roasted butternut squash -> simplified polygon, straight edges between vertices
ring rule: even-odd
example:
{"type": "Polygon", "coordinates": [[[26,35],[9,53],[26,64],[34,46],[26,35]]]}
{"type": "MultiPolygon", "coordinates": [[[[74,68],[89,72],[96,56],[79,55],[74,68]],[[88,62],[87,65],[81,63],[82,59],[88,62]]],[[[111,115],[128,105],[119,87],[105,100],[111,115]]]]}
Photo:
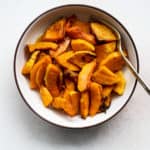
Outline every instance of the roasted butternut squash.
{"type": "Polygon", "coordinates": [[[68,60],[68,61],[77,66],[81,68],[86,64],[90,62],[95,58],[96,54],[94,52],[88,51],[78,51],[74,52],[74,53],[68,60]]]}
{"type": "Polygon", "coordinates": [[[65,30],[66,20],[67,19],[63,18],[57,21],[51,25],[50,26],[46,31],[42,38],[42,40],[49,41],[55,41],[62,40],[63,39],[65,35],[65,30]]]}
{"type": "Polygon", "coordinates": [[[68,61],[70,57],[71,58],[73,56],[74,52],[72,51],[68,51],[60,55],[55,58],[58,63],[65,68],[66,68],[72,71],[79,71],[79,68],[76,66],[72,64],[68,61]]]}
{"type": "Polygon", "coordinates": [[[33,66],[37,59],[37,57],[40,52],[41,51],[37,51],[33,52],[29,59],[25,64],[22,70],[22,74],[25,74],[23,75],[28,74],[29,74],[32,69],[33,66]]]}
{"type": "Polygon", "coordinates": [[[94,116],[98,111],[99,113],[99,109],[102,104],[102,86],[100,84],[93,82],[91,82],[90,85],[90,96],[91,102],[89,110],[89,114],[90,116],[94,116]]]}
{"type": "Polygon", "coordinates": [[[97,40],[102,41],[110,42],[111,41],[116,41],[117,40],[116,36],[110,28],[105,25],[101,23],[96,22],[92,22],[91,25],[92,32],[96,35],[97,40]]]}
{"type": "Polygon", "coordinates": [[[82,118],[86,118],[88,116],[89,112],[90,100],[89,93],[90,92],[86,91],[81,93],[80,104],[80,113],[82,118]]]}
{"type": "Polygon", "coordinates": [[[59,85],[58,85],[60,77],[61,71],[57,66],[53,64],[49,64],[46,69],[46,72],[44,77],[45,83],[46,86],[48,90],[49,90],[53,97],[54,97],[58,96],[60,92],[59,89],[59,85]]]}
{"type": "Polygon", "coordinates": [[[36,63],[34,65],[30,73],[30,88],[33,89],[39,88],[38,87],[38,85],[36,83],[36,74],[40,66],[44,66],[50,64],[52,61],[50,57],[50,56],[47,55],[45,56],[36,63]]]}
{"type": "Polygon", "coordinates": [[[126,81],[122,71],[119,71],[115,74],[118,76],[119,80],[119,81],[115,86],[113,89],[113,91],[115,91],[118,95],[122,95],[124,92],[126,84],[126,81]]]}
{"type": "Polygon", "coordinates": [[[96,60],[91,61],[93,62],[88,63],[85,65],[83,67],[79,73],[78,78],[78,85],[77,83],[78,89],[81,93],[82,92],[88,89],[88,85],[90,81],[92,74],[96,66],[96,60]]]}
{"type": "Polygon", "coordinates": [[[116,84],[119,80],[116,74],[115,74],[110,70],[106,67],[105,66],[101,66],[96,72],[95,71],[92,77],[92,80],[100,84],[105,85],[111,85],[116,84]]]}
{"type": "Polygon", "coordinates": [[[50,106],[53,100],[53,98],[51,94],[45,86],[40,86],[40,93],[42,101],[45,107],[46,107],[50,106]]]}
{"type": "Polygon", "coordinates": [[[115,72],[121,70],[125,64],[125,62],[122,57],[120,53],[118,52],[114,52],[110,54],[103,60],[102,59],[101,65],[103,65],[110,69],[111,71],[115,72]]]}
{"type": "Polygon", "coordinates": [[[76,51],[84,50],[89,51],[95,51],[95,49],[94,45],[85,40],[81,39],[73,39],[71,42],[72,49],[76,51]]]}
{"type": "Polygon", "coordinates": [[[29,51],[32,52],[35,50],[49,50],[47,49],[57,50],[55,49],[59,46],[55,43],[53,42],[38,42],[34,44],[28,44],[29,51]]]}

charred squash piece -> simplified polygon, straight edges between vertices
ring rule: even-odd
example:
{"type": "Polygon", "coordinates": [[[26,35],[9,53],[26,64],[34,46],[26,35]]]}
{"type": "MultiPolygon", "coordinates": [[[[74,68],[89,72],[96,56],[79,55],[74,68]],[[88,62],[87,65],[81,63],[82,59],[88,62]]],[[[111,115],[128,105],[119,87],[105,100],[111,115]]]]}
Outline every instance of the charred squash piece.
{"type": "Polygon", "coordinates": [[[116,41],[117,39],[115,35],[111,29],[105,25],[101,23],[93,22],[92,21],[91,26],[92,31],[96,36],[97,40],[102,41],[106,41],[107,42],[112,41],[116,41]]]}
{"type": "Polygon", "coordinates": [[[62,66],[65,68],[66,68],[72,71],[79,71],[79,68],[76,66],[72,64],[68,61],[70,57],[72,57],[74,53],[73,51],[69,51],[67,52],[66,52],[56,57],[56,61],[62,66]]]}
{"type": "Polygon", "coordinates": [[[54,53],[52,55],[52,53],[50,54],[54,57],[58,57],[57,56],[63,53],[68,49],[70,43],[70,39],[71,38],[67,37],[64,39],[65,40],[61,42],[55,52],[51,51],[54,53]]]}
{"type": "Polygon", "coordinates": [[[82,118],[86,118],[87,117],[89,113],[89,109],[90,99],[88,91],[83,92],[81,93],[80,104],[80,113],[82,118]]]}
{"type": "Polygon", "coordinates": [[[116,74],[115,74],[110,70],[106,67],[105,66],[101,66],[96,72],[95,71],[92,77],[92,80],[100,84],[105,85],[111,85],[116,84],[119,80],[116,74]]]}
{"type": "Polygon", "coordinates": [[[22,74],[25,74],[23,75],[28,74],[29,74],[32,69],[33,65],[34,65],[36,60],[37,60],[37,57],[40,51],[36,51],[32,53],[28,61],[27,61],[22,69],[22,74]]]}
{"type": "Polygon", "coordinates": [[[36,83],[36,74],[39,68],[39,67],[45,65],[43,66],[47,65],[46,66],[53,61],[51,60],[50,56],[46,55],[48,56],[45,56],[36,63],[34,65],[30,73],[30,87],[31,89],[35,89],[39,87],[38,86],[36,83]]]}
{"type": "Polygon", "coordinates": [[[42,39],[48,41],[55,41],[62,40],[63,39],[65,35],[65,30],[66,20],[67,19],[63,18],[57,21],[51,25],[50,26],[46,31],[45,34],[44,34],[42,39]]]}
{"type": "Polygon", "coordinates": [[[82,21],[78,19],[75,15],[73,15],[67,19],[67,26],[66,24],[67,28],[71,27],[75,27],[76,26],[82,30],[82,31],[86,33],[90,33],[90,24],[87,22],[82,21]]]}
{"type": "Polygon", "coordinates": [[[81,39],[73,39],[71,42],[72,49],[76,51],[84,50],[89,51],[95,51],[95,49],[94,45],[85,40],[81,39]]]}
{"type": "Polygon", "coordinates": [[[45,84],[48,90],[49,90],[53,97],[54,97],[58,96],[60,92],[59,89],[59,85],[58,85],[59,83],[61,71],[60,70],[57,66],[53,64],[49,64],[46,69],[45,77],[44,78],[45,84]]]}
{"type": "Polygon", "coordinates": [[[77,66],[81,68],[86,64],[90,62],[95,58],[96,54],[90,51],[78,51],[74,52],[74,53],[68,60],[68,61],[77,66]]]}
{"type": "Polygon", "coordinates": [[[53,98],[51,94],[45,86],[40,86],[40,93],[42,101],[45,107],[46,107],[50,106],[53,100],[53,98]]]}
{"type": "Polygon", "coordinates": [[[105,86],[104,88],[103,86],[102,94],[103,104],[101,108],[101,111],[106,111],[107,107],[108,109],[111,104],[112,98],[111,97],[111,93],[114,87],[115,86],[105,86]]]}
{"type": "Polygon", "coordinates": [[[28,44],[29,51],[32,52],[35,50],[49,50],[47,49],[57,50],[55,49],[59,46],[55,43],[53,42],[38,42],[34,44],[28,44]]]}
{"type": "Polygon", "coordinates": [[[87,90],[88,86],[89,83],[93,72],[96,66],[96,60],[91,61],[93,62],[88,63],[85,65],[84,65],[82,69],[79,73],[78,80],[78,85],[77,83],[78,89],[81,93],[82,92],[86,90],[87,90]]]}
{"type": "Polygon", "coordinates": [[[69,36],[70,37],[74,39],[83,39],[93,44],[96,44],[95,37],[91,34],[83,32],[80,28],[81,27],[75,26],[74,27],[66,28],[66,31],[69,36]]]}
{"type": "Polygon", "coordinates": [[[101,62],[101,65],[104,65],[112,71],[115,72],[121,70],[125,64],[125,62],[122,57],[120,53],[118,52],[114,52],[110,54],[101,62]]]}
{"type": "Polygon", "coordinates": [[[119,81],[115,86],[113,90],[114,91],[119,95],[122,95],[124,92],[126,84],[126,81],[122,71],[119,71],[115,74],[118,76],[119,80],[119,81]]]}
{"type": "Polygon", "coordinates": [[[102,86],[100,84],[93,82],[91,82],[90,85],[90,97],[91,101],[90,105],[89,114],[90,116],[94,116],[99,110],[99,109],[102,104],[102,86]]]}

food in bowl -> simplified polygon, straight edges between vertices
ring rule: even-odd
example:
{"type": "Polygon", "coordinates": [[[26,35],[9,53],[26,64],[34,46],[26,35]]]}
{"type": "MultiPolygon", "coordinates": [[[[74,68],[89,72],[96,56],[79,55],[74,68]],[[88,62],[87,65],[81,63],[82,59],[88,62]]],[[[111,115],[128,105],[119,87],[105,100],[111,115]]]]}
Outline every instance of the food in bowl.
{"type": "Polygon", "coordinates": [[[121,95],[124,93],[126,82],[126,80],[123,74],[122,70],[125,64],[125,63],[121,55],[117,49],[116,44],[117,37],[109,27],[102,23],[98,21],[90,22],[86,22],[79,19],[74,15],[70,17],[64,17],[56,21],[49,26],[40,38],[38,36],[35,43],[29,44],[27,45],[28,49],[29,57],[26,62],[22,69],[22,74],[29,78],[29,84],[31,89],[39,92],[42,101],[45,107],[49,108],[53,108],[64,112],[70,116],[74,116],[80,114],[82,118],[86,118],[88,116],[94,116],[98,113],[106,111],[110,107],[112,99],[114,94],[121,95]]]}

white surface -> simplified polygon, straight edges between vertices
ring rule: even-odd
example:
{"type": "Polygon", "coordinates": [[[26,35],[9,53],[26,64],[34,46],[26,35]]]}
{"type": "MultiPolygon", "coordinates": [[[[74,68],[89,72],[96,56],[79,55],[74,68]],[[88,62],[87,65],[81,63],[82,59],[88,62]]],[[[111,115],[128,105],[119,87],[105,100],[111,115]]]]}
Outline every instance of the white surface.
{"type": "Polygon", "coordinates": [[[1,43],[0,76],[0,116],[1,120],[0,125],[0,149],[5,150],[17,150],[15,149],[27,150],[34,149],[39,150],[43,149],[50,150],[56,150],[60,149],[69,150],[79,149],[96,150],[100,149],[103,150],[149,150],[150,144],[149,140],[150,136],[150,98],[140,85],[137,86],[136,91],[128,104],[117,116],[101,126],[89,129],[75,130],[62,129],[48,124],[41,120],[31,112],[22,100],[16,88],[13,76],[13,57],[16,45],[21,34],[27,25],[39,14],[48,9],[62,4],[73,3],[83,3],[99,7],[109,12],[121,21],[130,32],[136,44],[138,50],[140,61],[140,71],[145,80],[150,84],[150,65],[149,61],[150,55],[149,47],[150,23],[149,15],[150,13],[150,0],[144,0],[140,1],[134,0],[130,1],[130,0],[123,1],[117,0],[109,1],[111,0],[75,0],[73,1],[69,0],[65,1],[61,0],[38,0],[40,1],[34,0],[31,1],[27,0],[6,0],[4,1],[0,0],[0,39],[1,43]]]}

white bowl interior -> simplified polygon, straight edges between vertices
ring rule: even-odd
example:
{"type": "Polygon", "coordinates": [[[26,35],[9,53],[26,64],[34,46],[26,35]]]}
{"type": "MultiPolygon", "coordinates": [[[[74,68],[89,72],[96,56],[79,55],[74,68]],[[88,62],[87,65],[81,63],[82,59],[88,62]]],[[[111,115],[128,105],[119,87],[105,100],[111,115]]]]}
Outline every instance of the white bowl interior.
{"type": "Polygon", "coordinates": [[[33,22],[30,25],[22,37],[21,41],[20,42],[16,53],[15,68],[16,78],[22,94],[27,103],[28,103],[33,110],[43,118],[55,124],[62,126],[74,128],[80,128],[85,127],[92,126],[105,121],[107,120],[119,111],[125,104],[128,100],[134,88],[136,80],[128,68],[125,68],[124,71],[125,77],[127,81],[125,92],[122,96],[116,96],[113,100],[111,107],[108,109],[106,113],[100,113],[93,117],[89,117],[84,120],[83,118],[82,120],[80,116],[73,117],[69,117],[57,111],[50,109],[45,108],[42,103],[38,92],[34,91],[29,88],[29,81],[21,74],[21,70],[26,60],[24,49],[27,43],[31,43],[35,41],[44,31],[49,25],[50,24],[60,17],[65,16],[69,16],[73,14],[77,15],[80,19],[84,20],[88,20],[93,16],[98,20],[102,19],[113,25],[118,29],[121,34],[123,41],[123,43],[127,50],[128,50],[129,58],[133,65],[137,68],[138,64],[138,60],[134,46],[130,38],[127,33],[121,25],[114,19],[110,16],[106,14],[102,11],[100,11],[91,7],[79,6],[66,6],[64,7],[60,7],[47,12],[43,14],[39,17],[33,22]]]}

